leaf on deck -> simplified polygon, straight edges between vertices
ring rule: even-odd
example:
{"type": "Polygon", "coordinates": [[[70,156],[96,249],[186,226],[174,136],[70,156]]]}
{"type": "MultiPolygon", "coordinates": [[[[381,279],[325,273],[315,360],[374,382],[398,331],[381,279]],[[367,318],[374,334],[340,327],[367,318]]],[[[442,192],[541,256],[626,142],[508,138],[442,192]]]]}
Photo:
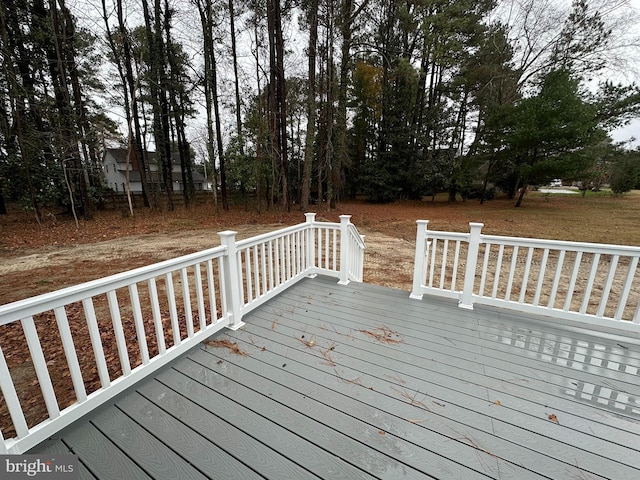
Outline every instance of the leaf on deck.
{"type": "MultiPolygon", "coordinates": [[[[408,403],[412,405],[425,410],[430,412],[430,410],[423,402],[416,399],[416,398],[419,393],[417,390],[412,396],[408,391],[404,389],[397,389],[394,387],[391,389],[399,393],[401,397],[405,399],[408,403]]],[[[423,399],[427,399],[425,394],[423,399]]]]}
{"type": "Polygon", "coordinates": [[[359,332],[364,334],[370,337],[379,342],[384,343],[394,344],[398,343],[402,343],[403,340],[399,338],[399,333],[385,326],[381,326],[372,330],[358,330],[359,332]]]}
{"type": "Polygon", "coordinates": [[[306,340],[304,335],[303,334],[301,338],[295,338],[301,343],[309,348],[313,348],[316,344],[316,341],[315,336],[312,337],[308,340],[306,340]]]}
{"type": "Polygon", "coordinates": [[[350,383],[355,385],[360,386],[369,390],[374,390],[374,388],[369,386],[364,385],[361,380],[359,376],[353,379],[347,379],[340,375],[336,369],[334,369],[335,374],[338,379],[339,380],[346,383],[350,383]]]}
{"type": "Polygon", "coordinates": [[[331,356],[331,354],[329,350],[325,350],[321,352],[322,357],[325,359],[325,362],[321,362],[325,365],[332,366],[336,366],[336,364],[331,356]]]}
{"type": "Polygon", "coordinates": [[[204,342],[206,345],[211,346],[217,348],[227,348],[231,352],[238,355],[245,356],[249,355],[245,351],[241,350],[237,343],[233,343],[228,339],[218,339],[214,340],[208,340],[204,342]]]}

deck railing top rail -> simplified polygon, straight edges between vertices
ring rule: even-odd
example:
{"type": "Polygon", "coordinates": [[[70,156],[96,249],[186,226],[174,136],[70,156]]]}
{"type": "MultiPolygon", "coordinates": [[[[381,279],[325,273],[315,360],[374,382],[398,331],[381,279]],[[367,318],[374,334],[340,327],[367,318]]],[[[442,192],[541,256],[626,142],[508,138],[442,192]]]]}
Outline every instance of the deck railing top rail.
{"type": "Polygon", "coordinates": [[[578,242],[533,238],[504,236],[481,234],[480,243],[485,243],[510,245],[517,244],[522,247],[545,248],[577,252],[580,251],[587,253],[598,253],[610,255],[640,255],[640,247],[610,244],[606,244],[585,242],[578,242]]]}
{"type": "Polygon", "coordinates": [[[481,234],[482,223],[470,223],[469,234],[428,230],[428,220],[419,220],[417,232],[413,287],[410,297],[418,299],[425,293],[458,299],[462,308],[473,308],[474,304],[490,305],[549,316],[554,318],[630,331],[640,332],[640,271],[637,267],[640,259],[640,247],[502,236],[481,234]]]}
{"type": "Polygon", "coordinates": [[[82,284],[76,285],[4,305],[0,305],[0,325],[11,323],[27,316],[33,315],[78,301],[88,297],[92,297],[155,277],[216,258],[225,255],[225,247],[219,246],[214,248],[201,251],[138,268],[93,280],[82,284]]]}
{"type": "Polygon", "coordinates": [[[339,223],[315,222],[315,214],[309,213],[304,223],[237,242],[233,231],[220,232],[221,246],[0,306],[0,420],[0,453],[22,453],[174,359],[222,328],[240,328],[244,314],[306,276],[322,273],[337,278],[340,282],[361,281],[364,243],[346,214],[339,223]],[[41,399],[42,409],[25,408],[33,398],[41,399]]]}

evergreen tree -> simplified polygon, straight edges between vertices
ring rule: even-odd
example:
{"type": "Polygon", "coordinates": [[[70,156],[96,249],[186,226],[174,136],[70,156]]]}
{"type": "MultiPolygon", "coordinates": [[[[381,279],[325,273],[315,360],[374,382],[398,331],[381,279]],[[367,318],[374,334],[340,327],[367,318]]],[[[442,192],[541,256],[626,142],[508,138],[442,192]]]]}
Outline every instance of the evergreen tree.
{"type": "Polygon", "coordinates": [[[566,70],[557,70],[549,73],[544,79],[538,94],[524,99],[517,103],[508,117],[509,125],[506,131],[506,143],[515,162],[519,179],[520,194],[515,207],[520,206],[528,185],[545,183],[554,178],[560,178],[584,167],[575,164],[579,158],[574,153],[603,139],[604,133],[598,126],[595,106],[583,100],[580,94],[578,81],[566,70]]]}
{"type": "Polygon", "coordinates": [[[621,196],[638,186],[640,175],[640,152],[636,151],[621,152],[613,165],[611,173],[610,184],[611,189],[616,196],[621,196]]]}

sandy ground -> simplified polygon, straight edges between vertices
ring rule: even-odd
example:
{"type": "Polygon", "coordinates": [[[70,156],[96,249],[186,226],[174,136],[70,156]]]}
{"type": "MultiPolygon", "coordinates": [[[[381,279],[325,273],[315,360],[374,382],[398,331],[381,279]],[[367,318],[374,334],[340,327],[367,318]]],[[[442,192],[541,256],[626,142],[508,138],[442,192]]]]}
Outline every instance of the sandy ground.
{"type": "MultiPolygon", "coordinates": [[[[95,243],[83,244],[68,247],[52,246],[30,250],[19,256],[0,259],[0,286],[12,285],[12,289],[0,288],[0,304],[6,303],[168,259],[220,245],[216,229],[196,231],[139,235],[95,243]]],[[[416,240],[390,236],[364,227],[358,229],[365,237],[364,282],[411,292],[416,240]]],[[[596,309],[608,271],[608,259],[603,258],[601,268],[598,269],[590,302],[590,309],[596,309]]],[[[589,273],[590,263],[588,257],[580,272],[574,290],[573,307],[579,310],[589,273]]],[[[241,239],[280,229],[283,225],[247,225],[233,228],[241,239]]],[[[524,278],[526,250],[519,253],[515,268],[514,283],[511,299],[517,299],[520,291],[519,282],[524,278]]],[[[547,267],[541,299],[542,306],[546,304],[555,269],[555,261],[550,257],[547,267]]],[[[507,254],[503,261],[498,293],[499,298],[507,289],[508,270],[511,259],[507,254]]],[[[571,263],[567,258],[560,284],[564,287],[568,286],[571,263]]],[[[535,278],[541,253],[539,250],[533,258],[531,278],[535,278]]],[[[447,259],[446,283],[450,286],[452,262],[453,258],[451,253],[447,259]]],[[[527,296],[532,297],[536,282],[532,279],[527,286],[527,296]]],[[[619,267],[625,276],[628,262],[625,258],[619,267]]],[[[612,315],[615,305],[615,297],[609,304],[607,313],[612,315]]],[[[489,269],[495,268],[496,254],[491,255],[489,269]]],[[[622,287],[620,279],[614,283],[614,291],[620,291],[622,287]]],[[[436,269],[436,283],[440,277],[439,265],[436,269]]],[[[490,283],[484,293],[490,294],[490,283]]]]}
{"type": "MultiPolygon", "coordinates": [[[[80,244],[70,247],[48,246],[29,251],[21,255],[0,260],[0,285],[21,284],[26,280],[25,289],[13,289],[14,299],[0,294],[0,304],[126,270],[220,245],[217,230],[204,230],[196,232],[147,234],[88,244],[80,244]]],[[[394,238],[377,232],[358,229],[365,236],[366,248],[363,281],[410,291],[413,265],[414,244],[406,240],[394,238]]],[[[276,230],[282,226],[270,225],[233,227],[238,233],[237,239],[241,239],[276,230]]]]}

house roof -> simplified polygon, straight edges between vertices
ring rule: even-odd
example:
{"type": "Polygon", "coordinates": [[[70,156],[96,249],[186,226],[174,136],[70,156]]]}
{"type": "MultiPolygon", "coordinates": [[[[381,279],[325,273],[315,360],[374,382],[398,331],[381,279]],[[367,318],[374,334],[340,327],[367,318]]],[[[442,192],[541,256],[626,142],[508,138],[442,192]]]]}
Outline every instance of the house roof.
{"type": "MultiPolygon", "coordinates": [[[[136,170],[137,171],[129,171],[129,177],[130,181],[135,182],[141,182],[141,177],[140,172],[136,170]]],[[[203,175],[196,171],[193,171],[192,174],[194,182],[198,183],[206,181],[203,175]]],[[[182,182],[182,176],[181,172],[172,172],[172,182],[182,182]]],[[[118,171],[124,175],[126,174],[126,169],[118,169],[118,171]]]]}
{"type": "MultiPolygon", "coordinates": [[[[113,156],[117,163],[122,164],[126,164],[127,149],[123,148],[108,148],[106,152],[113,156]]],[[[148,164],[157,164],[157,157],[156,152],[147,151],[145,154],[148,164]]],[[[179,154],[175,153],[171,156],[171,161],[173,165],[180,165],[180,158],[179,154]]]]}
{"type": "MultiPolygon", "coordinates": [[[[124,175],[126,174],[126,158],[127,150],[123,148],[111,148],[106,151],[111,154],[118,165],[117,170],[124,175]]],[[[130,169],[129,175],[130,181],[137,182],[141,181],[140,173],[136,165],[132,163],[130,169]]],[[[146,152],[148,165],[157,164],[156,152],[146,152]]],[[[192,173],[194,182],[205,182],[205,177],[194,169],[192,173]]],[[[172,172],[172,182],[180,182],[183,180],[180,172],[172,172]]],[[[176,166],[180,166],[180,158],[178,154],[172,154],[172,165],[176,166]]]]}

